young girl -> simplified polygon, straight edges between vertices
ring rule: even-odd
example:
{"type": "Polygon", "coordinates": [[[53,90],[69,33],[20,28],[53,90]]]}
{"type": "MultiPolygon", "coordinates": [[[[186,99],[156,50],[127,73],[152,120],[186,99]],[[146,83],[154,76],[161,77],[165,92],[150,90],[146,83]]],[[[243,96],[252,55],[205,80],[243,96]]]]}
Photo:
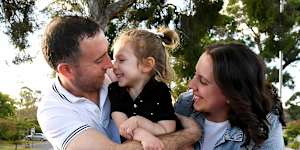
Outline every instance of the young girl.
{"type": "Polygon", "coordinates": [[[112,117],[117,125],[121,136],[129,140],[135,140],[140,141],[145,149],[151,148],[162,149],[164,144],[155,136],[172,132],[176,130],[176,118],[173,107],[170,92],[170,90],[166,84],[171,78],[171,68],[168,62],[168,54],[166,48],[175,48],[179,42],[179,38],[176,32],[168,29],[160,29],[161,33],[157,34],[144,30],[133,29],[122,33],[115,41],[113,47],[115,60],[113,70],[117,78],[117,82],[113,82],[109,87],[109,96],[111,103],[111,107],[112,117]]]}

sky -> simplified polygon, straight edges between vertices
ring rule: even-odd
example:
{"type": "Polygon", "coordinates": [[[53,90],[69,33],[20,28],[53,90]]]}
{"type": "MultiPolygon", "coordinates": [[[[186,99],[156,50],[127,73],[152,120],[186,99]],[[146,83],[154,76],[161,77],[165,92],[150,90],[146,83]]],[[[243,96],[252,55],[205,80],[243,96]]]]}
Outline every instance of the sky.
{"type": "MultiPolygon", "coordinates": [[[[26,63],[19,65],[15,65],[11,63],[14,57],[17,53],[17,49],[12,45],[10,40],[8,36],[2,32],[4,31],[4,25],[0,25],[1,28],[0,33],[0,48],[1,52],[0,59],[0,68],[1,72],[0,77],[0,92],[8,94],[13,98],[18,98],[19,92],[21,87],[26,86],[34,90],[39,90],[44,91],[51,83],[51,75],[52,71],[45,61],[42,55],[41,48],[41,37],[44,30],[45,25],[41,25],[41,29],[37,31],[33,34],[29,36],[28,41],[31,46],[27,49],[29,53],[36,57],[33,61],[33,63],[26,63]]],[[[291,73],[292,77],[294,77],[295,85],[296,85],[295,90],[297,89],[299,92],[300,86],[300,76],[298,75],[300,72],[300,64],[299,62],[287,68],[287,71],[291,73]]],[[[283,94],[282,96],[284,102],[295,92],[290,90],[285,86],[283,89],[283,94]]],[[[46,5],[46,1],[39,1],[40,10],[46,5]]],[[[172,3],[179,4],[183,2],[179,0],[173,0],[172,3]]],[[[46,18],[45,23],[50,22],[46,18]]],[[[277,65],[279,61],[273,63],[277,65]]],[[[35,10],[38,11],[39,9],[35,10]]]]}

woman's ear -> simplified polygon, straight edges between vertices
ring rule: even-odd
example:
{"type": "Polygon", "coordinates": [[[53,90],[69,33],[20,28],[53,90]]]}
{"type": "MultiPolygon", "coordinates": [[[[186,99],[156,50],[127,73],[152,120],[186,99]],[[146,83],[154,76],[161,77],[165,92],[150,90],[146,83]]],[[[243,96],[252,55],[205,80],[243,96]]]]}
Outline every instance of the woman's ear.
{"type": "Polygon", "coordinates": [[[67,78],[72,78],[73,76],[72,72],[73,72],[71,65],[66,63],[62,63],[58,64],[57,68],[57,72],[61,74],[67,78]]]}
{"type": "Polygon", "coordinates": [[[155,59],[152,57],[147,57],[147,58],[143,60],[143,70],[142,68],[143,72],[148,73],[152,71],[155,65],[155,59]]]}

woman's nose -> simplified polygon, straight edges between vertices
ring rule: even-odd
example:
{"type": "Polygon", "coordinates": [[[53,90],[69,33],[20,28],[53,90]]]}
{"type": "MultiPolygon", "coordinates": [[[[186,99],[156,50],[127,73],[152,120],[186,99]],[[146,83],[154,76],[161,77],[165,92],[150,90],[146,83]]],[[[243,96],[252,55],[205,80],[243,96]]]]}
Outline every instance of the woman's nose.
{"type": "Polygon", "coordinates": [[[194,90],[195,90],[194,81],[194,79],[193,79],[189,81],[188,84],[188,88],[194,90]]]}

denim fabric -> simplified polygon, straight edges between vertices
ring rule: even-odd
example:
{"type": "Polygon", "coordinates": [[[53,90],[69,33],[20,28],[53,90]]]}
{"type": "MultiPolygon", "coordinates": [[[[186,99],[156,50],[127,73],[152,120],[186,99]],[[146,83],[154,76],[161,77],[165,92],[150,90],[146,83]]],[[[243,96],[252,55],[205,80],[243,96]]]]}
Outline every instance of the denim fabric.
{"type": "MultiPolygon", "coordinates": [[[[260,145],[255,145],[255,144],[252,140],[249,145],[243,145],[245,141],[245,135],[241,129],[237,127],[229,127],[224,134],[221,139],[219,139],[215,146],[213,150],[253,150],[251,149],[260,150],[282,150],[284,149],[284,145],[282,131],[282,126],[280,122],[279,121],[278,116],[270,112],[267,116],[267,120],[268,120],[270,124],[269,128],[270,132],[269,133],[269,138],[260,145]]],[[[204,120],[205,118],[201,113],[194,111],[193,106],[193,102],[192,98],[193,98],[192,92],[185,92],[180,95],[174,107],[175,107],[175,112],[181,114],[185,116],[190,116],[195,119],[198,124],[200,127],[204,125],[204,120]]],[[[198,141],[194,146],[196,150],[201,150],[201,144],[203,139],[201,137],[198,141]]],[[[206,133],[201,133],[204,134],[206,133]]]]}

